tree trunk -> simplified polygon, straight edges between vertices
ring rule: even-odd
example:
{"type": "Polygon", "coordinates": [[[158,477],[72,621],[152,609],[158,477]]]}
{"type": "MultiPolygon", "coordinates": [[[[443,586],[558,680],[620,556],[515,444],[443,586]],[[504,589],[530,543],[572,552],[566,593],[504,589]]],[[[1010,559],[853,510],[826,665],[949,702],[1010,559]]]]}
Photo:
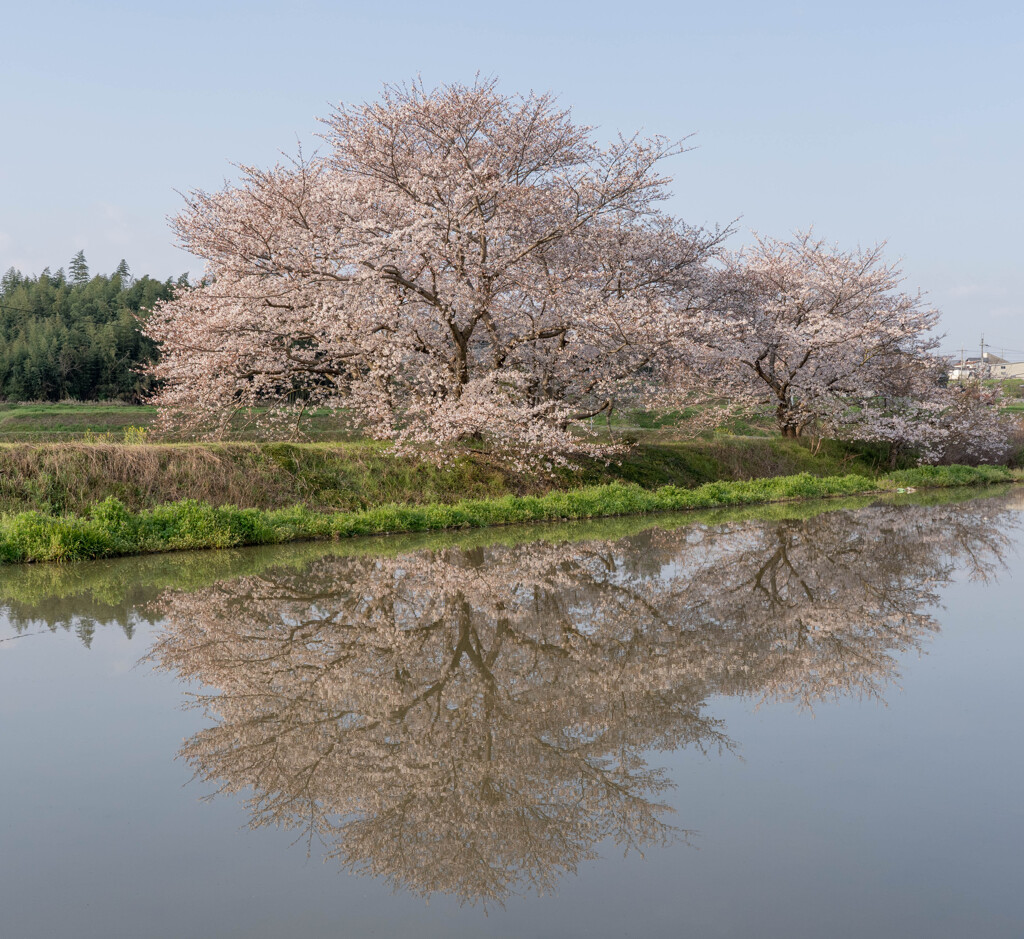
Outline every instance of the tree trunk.
{"type": "Polygon", "coordinates": [[[776,413],[777,422],[782,436],[786,438],[795,438],[801,435],[801,426],[798,419],[792,412],[786,403],[781,403],[777,406],[776,413]]]}

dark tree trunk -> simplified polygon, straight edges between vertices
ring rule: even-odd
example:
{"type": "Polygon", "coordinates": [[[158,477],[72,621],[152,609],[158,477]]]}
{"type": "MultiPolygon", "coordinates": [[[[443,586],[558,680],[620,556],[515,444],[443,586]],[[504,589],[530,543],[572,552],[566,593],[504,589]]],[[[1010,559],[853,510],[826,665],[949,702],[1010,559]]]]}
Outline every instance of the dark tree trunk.
{"type": "Polygon", "coordinates": [[[781,403],[777,406],[776,413],[777,422],[782,436],[786,438],[795,438],[800,436],[802,427],[797,417],[792,412],[787,403],[781,403]]]}

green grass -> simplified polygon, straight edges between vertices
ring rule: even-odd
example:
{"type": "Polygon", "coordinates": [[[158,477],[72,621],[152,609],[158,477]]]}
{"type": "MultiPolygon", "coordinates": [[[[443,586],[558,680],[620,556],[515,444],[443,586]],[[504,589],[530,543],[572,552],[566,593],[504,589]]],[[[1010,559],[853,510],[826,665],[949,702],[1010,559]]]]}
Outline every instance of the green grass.
{"type": "Polygon", "coordinates": [[[691,488],[708,482],[810,473],[817,476],[876,475],[879,457],[867,450],[826,443],[816,453],[800,442],[778,438],[718,437],[712,440],[636,445],[618,462],[583,460],[579,469],[528,473],[516,472],[484,453],[466,454],[441,467],[418,457],[396,457],[385,444],[371,442],[325,443],[122,444],[109,442],[41,444],[0,444],[0,512],[38,511],[54,515],[87,513],[92,505],[114,496],[134,512],[189,498],[218,505],[273,509],[299,504],[316,511],[353,511],[391,503],[451,503],[463,498],[492,498],[510,493],[522,496],[613,482],[635,483],[648,490],[669,484],[691,488]]]}
{"type": "Polygon", "coordinates": [[[715,526],[733,522],[801,520],[825,513],[855,509],[890,502],[919,505],[945,504],[966,499],[997,498],[1012,488],[1007,485],[992,485],[980,490],[976,488],[929,489],[910,494],[875,493],[824,500],[795,501],[645,516],[622,516],[612,518],[396,535],[384,539],[358,538],[332,541],[300,542],[276,546],[153,554],[100,560],[85,564],[25,564],[8,566],[0,579],[0,609],[17,632],[41,627],[74,630],[87,642],[99,623],[117,623],[129,633],[133,622],[150,621],[158,614],[149,606],[166,587],[192,591],[221,580],[244,576],[261,576],[278,569],[302,570],[310,561],[325,556],[397,556],[413,552],[443,550],[453,546],[466,550],[494,545],[513,547],[539,542],[558,543],[620,539],[656,526],[667,531],[688,526],[715,526]]]}
{"type": "Polygon", "coordinates": [[[910,486],[956,486],[1014,481],[1020,475],[1002,467],[953,467],[913,469],[877,481],[861,475],[818,477],[807,474],[743,481],[707,483],[693,489],[670,485],[651,490],[620,482],[531,496],[509,496],[420,505],[391,504],[350,512],[316,512],[302,506],[273,510],[212,505],[190,499],[133,512],[112,496],[95,505],[87,515],[50,515],[35,511],[0,516],[0,562],[67,561],[198,548],[222,548],[328,537],[340,538],[400,532],[419,532],[550,521],[727,507],[845,495],[910,486]]]}
{"type": "MultiPolygon", "coordinates": [[[[113,404],[0,404],[0,441],[22,434],[50,442],[0,442],[0,560],[71,560],[197,548],[279,543],[299,539],[401,531],[413,532],[750,504],[875,490],[888,456],[883,448],[826,441],[815,445],[755,432],[683,441],[646,437],[618,461],[582,460],[574,469],[518,473],[485,452],[467,453],[441,466],[416,456],[396,457],[388,445],[369,441],[322,440],[314,443],[153,443],[143,431],[155,417],[152,409],[113,404]]],[[[895,487],[973,484],[1010,478],[1003,469],[923,468],[890,473],[884,486],[895,487]]],[[[655,435],[682,417],[634,412],[628,416],[655,435]]],[[[323,437],[331,437],[334,418],[324,413],[323,437]]]]}
{"type": "MultiPolygon", "coordinates": [[[[154,428],[157,416],[157,408],[144,405],[132,405],[115,402],[67,402],[0,403],[0,442],[14,443],[21,442],[69,442],[76,441],[123,442],[125,432],[129,427],[154,428]]],[[[320,410],[310,414],[307,435],[314,440],[336,442],[349,440],[351,436],[332,411],[320,410]]],[[[233,439],[254,440],[256,435],[239,419],[232,433],[233,439]]]]}
{"type": "Polygon", "coordinates": [[[136,406],[113,403],[92,403],[63,402],[51,403],[0,404],[0,442],[45,442],[66,441],[108,436],[112,439],[121,440],[125,428],[131,426],[149,427],[156,418],[156,407],[136,406]]]}
{"type": "Polygon", "coordinates": [[[1016,471],[1000,466],[981,466],[973,467],[958,465],[949,466],[923,466],[895,471],[885,476],[885,481],[898,487],[916,487],[925,488],[982,485],[1023,479],[1021,471],[1016,471]]]}

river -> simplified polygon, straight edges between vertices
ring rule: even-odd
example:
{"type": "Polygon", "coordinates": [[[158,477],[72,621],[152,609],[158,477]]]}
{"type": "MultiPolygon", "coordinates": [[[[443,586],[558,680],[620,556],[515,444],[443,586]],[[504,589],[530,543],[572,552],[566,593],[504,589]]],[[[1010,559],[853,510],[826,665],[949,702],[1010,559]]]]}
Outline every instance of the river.
{"type": "Polygon", "coordinates": [[[575,524],[0,569],[0,935],[8,939],[147,937],[822,937],[1018,937],[1023,935],[1024,619],[1024,499],[1018,487],[970,495],[949,492],[575,524]]]}

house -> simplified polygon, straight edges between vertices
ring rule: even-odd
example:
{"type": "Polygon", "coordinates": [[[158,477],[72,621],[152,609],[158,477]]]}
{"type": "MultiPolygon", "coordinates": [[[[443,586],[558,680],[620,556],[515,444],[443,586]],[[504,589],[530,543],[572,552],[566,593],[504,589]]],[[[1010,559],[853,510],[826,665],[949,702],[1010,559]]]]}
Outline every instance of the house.
{"type": "Polygon", "coordinates": [[[950,381],[968,381],[977,378],[998,380],[1016,378],[1024,378],[1024,362],[1010,362],[987,351],[982,357],[976,356],[950,360],[951,367],[948,374],[950,381]]]}
{"type": "Polygon", "coordinates": [[[989,377],[996,379],[1024,378],[1024,362],[1012,363],[1003,361],[991,365],[989,371],[989,377]]]}

